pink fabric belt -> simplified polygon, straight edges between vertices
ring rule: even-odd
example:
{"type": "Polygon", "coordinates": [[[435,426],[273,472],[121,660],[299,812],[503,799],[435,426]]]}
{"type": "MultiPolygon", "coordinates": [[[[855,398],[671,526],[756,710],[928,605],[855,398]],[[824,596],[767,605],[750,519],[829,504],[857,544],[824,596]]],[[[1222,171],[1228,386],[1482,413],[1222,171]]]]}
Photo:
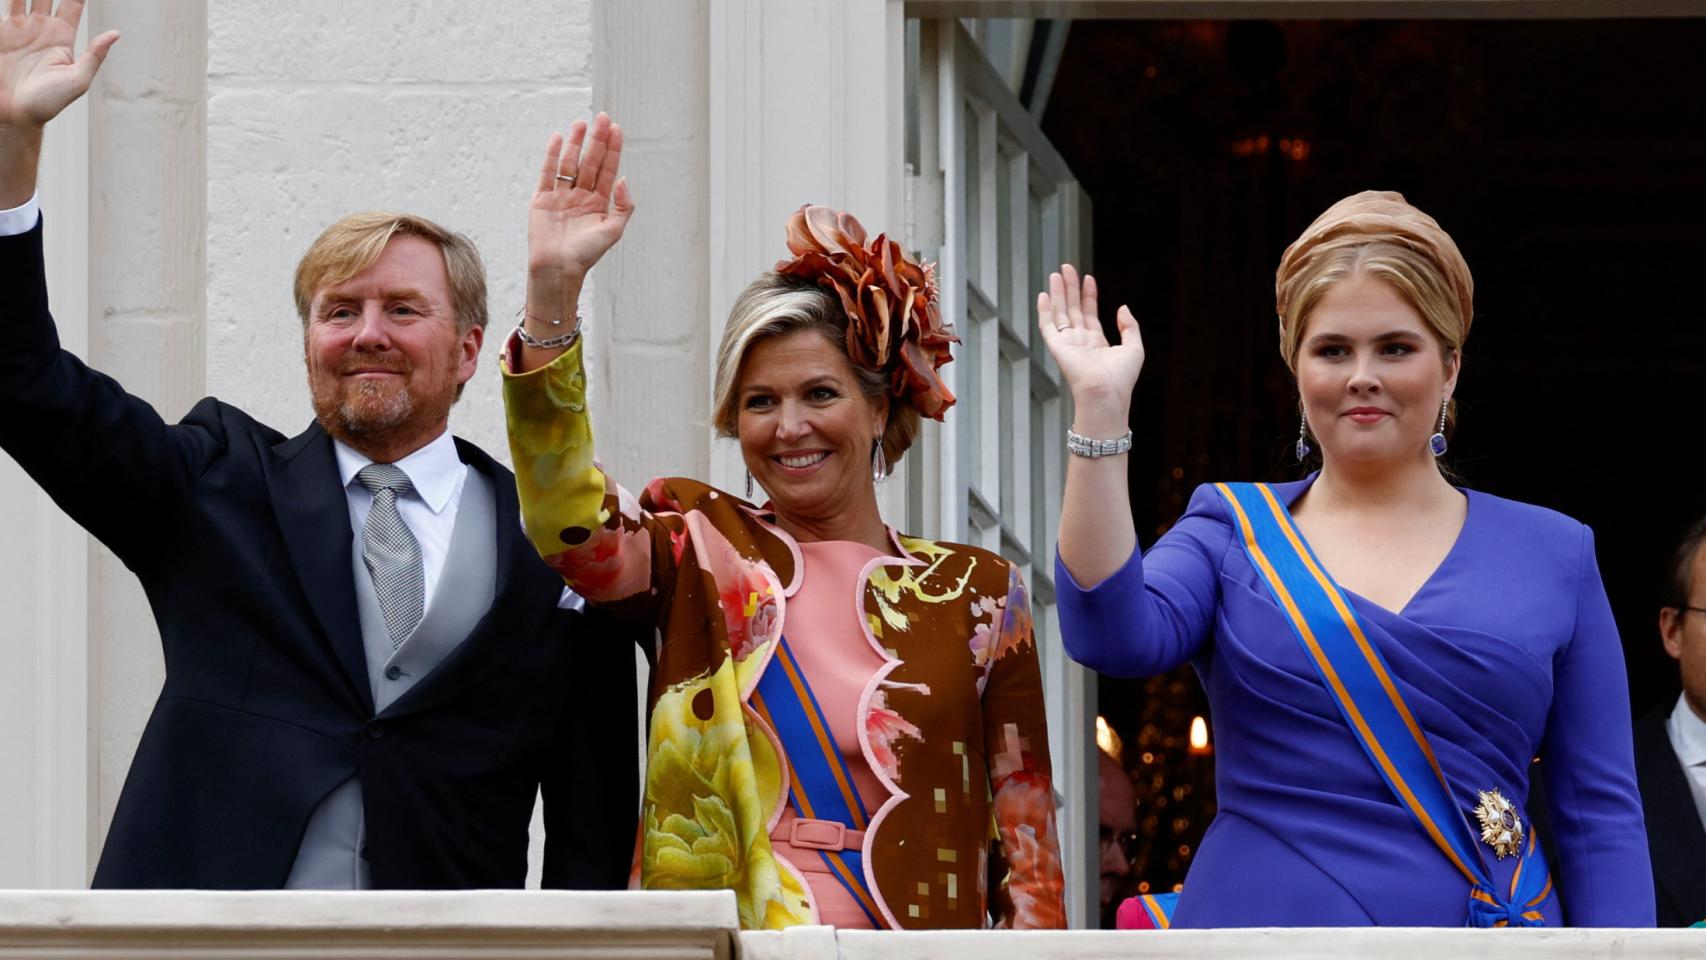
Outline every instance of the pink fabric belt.
{"type": "Polygon", "coordinates": [[[795,848],[834,851],[847,849],[857,851],[863,848],[865,832],[849,828],[840,822],[805,818],[780,822],[769,836],[774,841],[787,843],[795,848]]]}

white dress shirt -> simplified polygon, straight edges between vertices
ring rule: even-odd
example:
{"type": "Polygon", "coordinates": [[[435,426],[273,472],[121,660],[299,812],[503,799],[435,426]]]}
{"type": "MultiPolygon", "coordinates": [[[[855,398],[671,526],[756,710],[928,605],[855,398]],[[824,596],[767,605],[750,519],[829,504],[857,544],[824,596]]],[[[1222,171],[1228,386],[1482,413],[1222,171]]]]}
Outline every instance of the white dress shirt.
{"type": "Polygon", "coordinates": [[[1689,707],[1685,696],[1680,696],[1666,726],[1671,744],[1683,769],[1703,824],[1706,825],[1706,722],[1689,707]]]}
{"type": "Polygon", "coordinates": [[[30,199],[20,206],[0,211],[0,236],[16,236],[29,232],[35,226],[40,214],[38,195],[33,195],[30,199]]]}
{"type": "MultiPolygon", "coordinates": [[[[397,499],[398,512],[420,545],[425,579],[423,610],[430,609],[452,536],[468,468],[459,458],[451,434],[447,429],[434,440],[395,463],[409,478],[414,491],[397,499]]],[[[357,543],[361,543],[373,498],[372,493],[356,479],[357,472],[373,461],[340,441],[334,440],[337,463],[347,496],[352,529],[357,543]]]]}

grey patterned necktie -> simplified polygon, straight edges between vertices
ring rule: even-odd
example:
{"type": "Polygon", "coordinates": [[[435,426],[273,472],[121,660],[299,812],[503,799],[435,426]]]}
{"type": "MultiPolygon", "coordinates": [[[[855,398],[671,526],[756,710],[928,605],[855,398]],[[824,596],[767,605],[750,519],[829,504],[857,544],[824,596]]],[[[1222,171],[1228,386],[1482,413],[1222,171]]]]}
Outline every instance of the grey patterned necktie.
{"type": "Polygon", "coordinates": [[[424,611],[424,567],[419,543],[404,522],[397,508],[397,497],[412,491],[412,484],[404,471],[392,464],[371,463],[358,471],[357,480],[374,495],[364,530],[363,559],[373,581],[381,611],[395,649],[401,646],[421,621],[424,611]]]}

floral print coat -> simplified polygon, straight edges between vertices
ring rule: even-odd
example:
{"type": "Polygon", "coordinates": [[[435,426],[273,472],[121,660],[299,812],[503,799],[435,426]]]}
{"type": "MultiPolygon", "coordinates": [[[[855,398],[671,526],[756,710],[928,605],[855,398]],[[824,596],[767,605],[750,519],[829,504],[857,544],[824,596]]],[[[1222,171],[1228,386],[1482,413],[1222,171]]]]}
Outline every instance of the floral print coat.
{"type": "MultiPolygon", "coordinates": [[[[578,343],[548,366],[504,379],[509,431],[526,532],[547,562],[587,601],[658,630],[638,864],[643,889],[733,889],[745,929],[776,928],[817,922],[808,886],[768,840],[788,800],[788,762],[775,735],[748,702],[787,625],[788,598],[797,590],[802,566],[798,545],[761,509],[694,480],[654,479],[637,500],[606,477],[595,463],[578,343]]],[[[1063,877],[1056,834],[1042,690],[1026,590],[1014,565],[978,548],[895,535],[896,556],[873,560],[859,578],[867,638],[886,660],[860,698],[858,725],[865,759],[889,793],[873,816],[863,848],[866,880],[887,926],[906,929],[984,927],[1064,928],[1063,877]]]]}

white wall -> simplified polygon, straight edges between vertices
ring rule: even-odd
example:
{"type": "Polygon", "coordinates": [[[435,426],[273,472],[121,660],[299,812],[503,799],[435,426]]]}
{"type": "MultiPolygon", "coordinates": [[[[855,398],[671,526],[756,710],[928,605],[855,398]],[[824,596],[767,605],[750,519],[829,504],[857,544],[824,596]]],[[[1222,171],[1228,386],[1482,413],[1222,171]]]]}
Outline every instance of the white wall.
{"type": "Polygon", "coordinates": [[[621,122],[627,142],[623,164],[638,207],[624,239],[595,273],[598,285],[589,337],[589,380],[600,456],[612,474],[633,490],[656,475],[708,476],[711,439],[707,412],[710,385],[708,356],[714,347],[708,290],[709,262],[714,244],[709,226],[708,4],[701,0],[608,0],[594,5],[594,67],[598,104],[621,122]]]}
{"type": "Polygon", "coordinates": [[[588,113],[591,99],[590,0],[532,0],[496,5],[450,0],[391,0],[379,4],[317,0],[218,0],[207,15],[207,390],[293,435],[312,419],[301,362],[301,330],[289,293],[294,264],[320,231],[343,214],[365,209],[397,209],[424,215],[473,238],[487,260],[493,320],[479,371],[453,416],[453,430],[501,457],[505,446],[496,354],[523,296],[526,209],[549,133],[588,113]]]}

